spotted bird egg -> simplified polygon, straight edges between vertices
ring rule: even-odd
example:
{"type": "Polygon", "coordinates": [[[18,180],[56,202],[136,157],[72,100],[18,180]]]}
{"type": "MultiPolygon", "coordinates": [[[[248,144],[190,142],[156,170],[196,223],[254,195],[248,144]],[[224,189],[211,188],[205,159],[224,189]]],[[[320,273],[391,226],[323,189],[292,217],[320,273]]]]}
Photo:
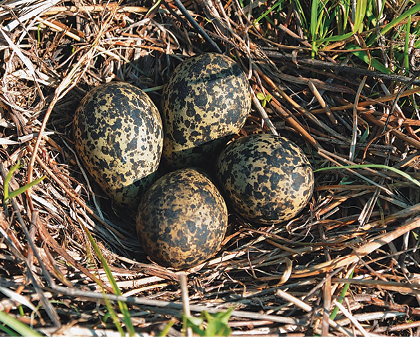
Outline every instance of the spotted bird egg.
{"type": "Polygon", "coordinates": [[[78,154],[87,170],[106,193],[120,206],[137,207],[142,194],[152,183],[161,158],[163,143],[163,129],[159,111],[149,97],[140,89],[128,83],[122,82],[112,82],[100,85],[89,92],[83,99],[75,114],[74,124],[75,147],[78,154]]]}
{"type": "Polygon", "coordinates": [[[218,252],[227,229],[228,221],[227,207],[223,198],[217,188],[205,174],[193,168],[183,168],[166,174],[154,183],[144,195],[138,208],[137,227],[137,233],[141,244],[144,250],[152,260],[163,266],[178,269],[187,269],[195,266],[203,262],[218,252]]]}
{"type": "Polygon", "coordinates": [[[314,178],[310,163],[300,148],[288,139],[268,134],[257,134],[240,138],[228,144],[217,159],[216,168],[217,178],[226,196],[234,210],[245,219],[256,224],[269,225],[292,219],[306,206],[312,194],[314,185],[314,178]]]}
{"type": "Polygon", "coordinates": [[[217,147],[225,144],[227,136],[238,133],[243,126],[250,111],[251,105],[251,94],[248,80],[246,75],[238,64],[226,55],[213,53],[206,53],[188,59],[181,63],[174,71],[164,89],[162,100],[162,115],[165,136],[164,141],[163,158],[170,167],[176,168],[199,165],[213,153],[217,147]]]}

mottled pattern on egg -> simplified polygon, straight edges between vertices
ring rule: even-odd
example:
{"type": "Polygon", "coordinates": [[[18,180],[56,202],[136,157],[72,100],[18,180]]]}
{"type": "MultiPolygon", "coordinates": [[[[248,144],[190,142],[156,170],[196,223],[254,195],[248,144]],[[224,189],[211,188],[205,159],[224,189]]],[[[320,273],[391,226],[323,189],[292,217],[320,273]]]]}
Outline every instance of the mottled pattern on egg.
{"type": "Polygon", "coordinates": [[[137,206],[143,190],[152,183],[161,158],[163,143],[163,129],[159,111],[149,97],[140,89],[128,83],[122,82],[111,82],[97,87],[90,91],[83,99],[75,114],[74,123],[75,146],[78,154],[88,171],[105,192],[119,204],[127,206],[137,206]]]}
{"type": "Polygon", "coordinates": [[[162,100],[162,114],[165,133],[163,157],[170,166],[178,168],[193,165],[199,161],[214,149],[210,142],[239,132],[245,122],[251,107],[251,94],[248,80],[246,75],[237,63],[227,56],[213,53],[205,53],[186,60],[176,68],[164,90],[162,100]]]}
{"type": "Polygon", "coordinates": [[[137,227],[138,236],[144,250],[152,260],[164,266],[179,269],[185,269],[193,267],[203,262],[218,252],[227,229],[228,221],[227,207],[223,198],[213,183],[207,176],[193,168],[186,168],[168,173],[155,182],[152,186],[144,195],[138,208],[137,227]]]}
{"type": "Polygon", "coordinates": [[[266,134],[257,134],[237,139],[230,143],[222,152],[217,160],[216,169],[217,178],[229,201],[235,211],[249,221],[258,224],[273,224],[292,219],[306,206],[313,192],[314,182],[313,172],[309,161],[300,148],[288,139],[266,134]]]}

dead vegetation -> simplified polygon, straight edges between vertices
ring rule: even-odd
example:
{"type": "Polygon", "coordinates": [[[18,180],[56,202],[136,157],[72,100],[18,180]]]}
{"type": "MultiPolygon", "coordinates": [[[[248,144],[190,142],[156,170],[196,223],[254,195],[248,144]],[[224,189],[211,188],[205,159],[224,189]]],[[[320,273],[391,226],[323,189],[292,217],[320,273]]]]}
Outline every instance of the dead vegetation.
{"type": "MultiPolygon", "coordinates": [[[[409,76],[381,73],[342,55],[348,53],[341,45],[331,45],[311,59],[311,44],[302,34],[295,6],[284,10],[284,23],[253,25],[259,3],[269,9],[270,3],[254,2],[243,8],[238,1],[186,1],[184,13],[179,1],[100,3],[72,1],[26,2],[8,0],[0,3],[0,109],[1,181],[3,188],[7,173],[20,162],[9,184],[12,191],[42,176],[47,177],[26,192],[4,203],[0,215],[1,310],[47,335],[111,335],[115,329],[103,299],[102,289],[118,311],[117,299],[126,302],[137,334],[157,334],[170,322],[174,323],[167,335],[181,335],[183,303],[180,290],[188,288],[191,314],[233,309],[230,325],[233,335],[276,335],[280,333],[347,335],[418,335],[420,323],[418,228],[420,224],[419,166],[420,150],[417,75],[409,76]],[[241,133],[275,132],[292,139],[305,151],[316,172],[316,188],[311,202],[295,220],[272,227],[253,227],[232,213],[229,232],[218,255],[203,265],[186,272],[187,286],[179,287],[181,273],[152,264],[139,247],[134,230],[135,215],[114,207],[83,170],[73,149],[72,118],[79,101],[89,89],[101,83],[116,80],[127,81],[145,89],[158,105],[162,87],[177,64],[189,56],[207,51],[220,51],[234,57],[248,74],[254,93],[271,94],[272,98],[263,102],[254,97],[253,111],[241,133]],[[114,294],[101,263],[87,237],[84,227],[92,233],[116,280],[123,297],[114,294]],[[39,307],[35,316],[22,298],[39,307]],[[328,317],[336,306],[339,310],[334,320],[328,317]]],[[[356,35],[350,40],[357,45],[361,37],[356,35]]],[[[416,64],[416,55],[413,51],[412,65],[416,64]]]]}

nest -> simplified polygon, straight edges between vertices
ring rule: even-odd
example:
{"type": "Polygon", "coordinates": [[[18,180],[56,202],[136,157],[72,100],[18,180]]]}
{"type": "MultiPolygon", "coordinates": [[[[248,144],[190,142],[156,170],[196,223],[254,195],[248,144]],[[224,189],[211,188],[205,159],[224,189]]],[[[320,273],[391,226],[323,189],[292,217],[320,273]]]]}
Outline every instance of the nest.
{"type": "MultiPolygon", "coordinates": [[[[354,56],[348,46],[365,50],[370,63],[374,59],[362,42],[363,33],[352,35],[342,43],[330,44],[316,52],[303,31],[295,1],[278,12],[284,22],[270,20],[275,3],[252,2],[246,6],[239,1],[133,2],[52,2],[34,1],[3,1],[0,5],[2,24],[0,31],[0,87],[1,177],[3,205],[0,215],[1,308],[8,316],[31,326],[33,330],[52,335],[113,335],[118,324],[110,319],[127,309],[135,334],[144,336],[162,333],[175,337],[184,334],[182,317],[231,310],[228,324],[233,335],[273,335],[288,333],[335,335],[410,334],[419,327],[419,243],[420,211],[418,169],[420,154],[417,66],[418,53],[413,47],[407,57],[412,69],[397,69],[393,58],[387,60],[394,73],[377,72],[354,56]],[[101,83],[117,80],[129,82],[144,89],[158,105],[163,86],[176,66],[187,57],[209,51],[220,52],[235,58],[248,74],[254,97],[252,112],[239,136],[261,132],[280,134],[293,140],[305,151],[315,171],[316,187],[309,205],[293,220],[267,227],[256,227],[232,213],[229,218],[229,229],[220,252],[207,262],[190,270],[180,272],[161,267],[148,260],[136,239],[134,214],[114,206],[82,168],[73,147],[72,122],[75,109],[86,92],[101,83]]],[[[407,22],[402,20],[390,29],[383,29],[396,15],[386,6],[383,22],[377,23],[381,38],[376,43],[386,59],[392,56],[391,32],[407,22]]],[[[310,3],[304,0],[301,12],[309,14],[310,3]]],[[[129,324],[121,319],[124,330],[129,324]]]]}

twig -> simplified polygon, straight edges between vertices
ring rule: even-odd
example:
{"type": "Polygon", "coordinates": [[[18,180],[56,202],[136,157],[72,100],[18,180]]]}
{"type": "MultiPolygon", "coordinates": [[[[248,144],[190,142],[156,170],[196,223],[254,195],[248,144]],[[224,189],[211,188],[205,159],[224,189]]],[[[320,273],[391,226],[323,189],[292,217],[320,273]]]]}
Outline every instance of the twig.
{"type": "Polygon", "coordinates": [[[314,95],[317,100],[320,104],[323,109],[324,107],[327,116],[332,124],[335,125],[338,123],[336,119],[332,113],[328,105],[327,105],[322,97],[321,93],[318,90],[314,84],[313,81],[309,80],[308,85],[311,91],[314,95]]]}
{"type": "Polygon", "coordinates": [[[212,48],[214,51],[221,54],[222,52],[218,46],[215,43],[207,34],[195,20],[189,13],[183,5],[180,0],[173,0],[176,6],[187,19],[194,28],[202,37],[212,48]]]}
{"type": "Polygon", "coordinates": [[[39,16],[44,12],[55,5],[61,1],[59,0],[50,0],[41,2],[36,3],[34,0],[35,5],[29,6],[32,10],[28,11],[28,13],[22,16],[18,19],[16,19],[7,24],[3,29],[6,31],[11,32],[20,24],[25,21],[34,17],[39,16]]]}
{"type": "Polygon", "coordinates": [[[353,122],[352,136],[350,145],[349,160],[353,162],[356,155],[356,151],[355,146],[356,148],[357,139],[358,125],[357,104],[359,100],[361,92],[363,89],[366,81],[366,77],[365,75],[359,85],[355,98],[355,99],[352,118],[353,122]]]}
{"type": "MultiPolygon", "coordinates": [[[[290,302],[294,304],[303,310],[308,312],[312,312],[313,308],[304,302],[295,297],[280,289],[278,289],[276,293],[277,295],[290,302]]],[[[331,326],[347,336],[352,336],[346,330],[337,324],[337,323],[330,319],[328,319],[328,321],[330,325],[331,326]]]]}
{"type": "Polygon", "coordinates": [[[383,245],[394,240],[404,234],[416,228],[420,227],[420,218],[419,216],[413,219],[410,219],[394,230],[394,231],[377,236],[370,242],[358,248],[352,253],[344,257],[339,257],[327,262],[323,263],[301,270],[295,271],[291,276],[291,278],[295,278],[306,277],[314,275],[318,275],[325,272],[330,271],[334,268],[345,266],[357,261],[361,258],[374,251],[383,245]]]}
{"type": "MultiPolygon", "coordinates": [[[[405,142],[409,145],[413,146],[418,149],[420,149],[420,142],[408,136],[407,136],[401,131],[397,129],[387,126],[386,129],[387,132],[391,132],[391,133],[405,142]]],[[[376,119],[371,113],[363,113],[362,116],[369,121],[383,128],[385,128],[385,123],[380,120],[376,119]]]]}
{"type": "MultiPolygon", "coordinates": [[[[18,221],[24,233],[26,239],[33,254],[37,260],[42,270],[43,274],[47,281],[49,286],[51,287],[55,286],[55,283],[44,264],[39,254],[39,252],[33,241],[31,237],[24,221],[22,217],[18,206],[15,200],[15,198],[11,198],[11,203],[18,221]]],[[[33,285],[35,290],[39,297],[42,304],[48,315],[56,327],[61,327],[60,319],[56,311],[52,305],[48,300],[41,288],[37,280],[32,271],[31,266],[28,260],[29,259],[25,259],[26,269],[27,275],[31,281],[33,285]]],[[[4,168],[2,162],[0,162],[0,166],[1,172],[3,176],[3,181],[5,178],[4,172],[5,174],[4,168]]]]}
{"type": "MultiPolygon", "coordinates": [[[[42,139],[45,128],[54,107],[60,98],[72,89],[78,83],[77,79],[81,77],[84,73],[88,64],[87,60],[91,59],[97,45],[98,45],[101,34],[98,34],[93,44],[87,53],[83,55],[76,65],[73,68],[66,77],[55,90],[54,97],[49,105],[45,115],[35,144],[33,149],[31,158],[28,166],[27,183],[32,182],[33,170],[34,165],[39,147],[42,139]]],[[[33,210],[33,206],[30,197],[30,188],[26,192],[28,199],[30,209],[33,210]]]]}
{"type": "Polygon", "coordinates": [[[252,92],[252,100],[255,106],[259,112],[263,120],[268,127],[271,133],[274,135],[278,136],[278,133],[275,127],[269,118],[266,112],[263,107],[262,107],[260,102],[256,96],[256,95],[253,89],[252,92]]]}
{"type": "Polygon", "coordinates": [[[419,70],[415,72],[411,78],[398,92],[395,98],[391,108],[390,112],[386,121],[382,132],[384,133],[386,130],[387,129],[390,117],[393,115],[394,110],[396,107],[401,94],[411,86],[416,80],[420,74],[420,70],[419,70]]]}
{"type": "MultiPolygon", "coordinates": [[[[191,317],[190,307],[189,303],[189,299],[187,283],[187,279],[185,273],[180,273],[179,277],[180,279],[181,295],[182,299],[183,311],[185,317],[191,317]]],[[[187,327],[186,333],[187,337],[192,337],[193,335],[191,327],[187,327]]]]}
{"type": "Polygon", "coordinates": [[[337,306],[345,316],[351,320],[352,322],[362,334],[365,337],[370,337],[370,334],[366,332],[366,331],[361,325],[345,308],[341,303],[335,300],[333,301],[333,305],[337,306]]]}
{"type": "MultiPolygon", "coordinates": [[[[345,169],[355,175],[371,184],[376,186],[384,191],[389,195],[393,195],[394,194],[392,191],[385,187],[366,177],[355,171],[350,168],[343,167],[343,169],[345,169]]],[[[339,166],[343,166],[341,164],[331,158],[332,157],[334,157],[348,164],[355,165],[357,164],[340,157],[322,149],[321,149],[317,151],[321,156],[325,158],[339,166]]],[[[374,174],[383,176],[383,172],[371,171],[374,174]]],[[[384,176],[387,178],[389,177],[384,176]]]]}
{"type": "Polygon", "coordinates": [[[420,327],[420,321],[417,321],[413,322],[397,324],[392,326],[384,326],[376,327],[374,331],[372,332],[376,333],[389,332],[393,332],[418,328],[420,327]]]}
{"type": "MultiPolygon", "coordinates": [[[[386,74],[378,72],[365,69],[360,69],[348,66],[336,64],[332,63],[304,57],[300,57],[298,58],[291,55],[283,54],[275,52],[268,50],[264,50],[264,51],[268,57],[279,60],[289,61],[295,64],[298,63],[302,63],[310,65],[316,67],[326,69],[332,69],[337,71],[350,73],[358,75],[371,77],[376,78],[381,78],[385,80],[397,81],[398,82],[407,83],[412,81],[412,78],[404,76],[398,75],[386,74]]],[[[415,80],[411,84],[420,85],[420,80],[415,80]]]]}
{"type": "MultiPolygon", "coordinates": [[[[120,337],[121,335],[120,333],[114,330],[110,329],[103,329],[91,328],[75,325],[77,326],[68,326],[64,327],[58,331],[52,333],[46,329],[39,329],[46,334],[51,337],[65,337],[69,336],[74,337],[99,337],[97,336],[106,337],[120,337]]],[[[137,332],[129,337],[154,337],[157,335],[144,332],[137,332]]]]}
{"type": "MultiPolygon", "coordinates": [[[[312,145],[317,148],[320,148],[320,144],[312,137],[292,114],[287,112],[273,96],[269,104],[273,105],[280,114],[285,121],[299,133],[312,145]]],[[[264,74],[259,70],[258,73],[270,86],[272,89],[277,91],[280,90],[270,78],[264,74]]]]}
{"type": "MultiPolygon", "coordinates": [[[[154,307],[170,309],[175,309],[181,313],[183,309],[183,304],[181,303],[158,300],[154,300],[138,297],[127,297],[110,294],[106,294],[109,301],[120,301],[137,305],[146,305],[152,308],[154,307]]],[[[269,315],[259,314],[254,312],[233,310],[231,316],[236,317],[248,318],[260,320],[266,320],[279,323],[297,325],[301,326],[309,323],[307,319],[299,319],[288,317],[283,317],[276,315],[269,315]]],[[[103,294],[94,292],[85,291],[74,288],[69,288],[58,286],[47,290],[57,293],[72,296],[82,297],[93,300],[103,300],[103,294]]],[[[190,310],[196,312],[206,311],[210,313],[216,313],[221,311],[219,309],[201,305],[190,305],[190,310]]]]}
{"type": "MultiPolygon", "coordinates": [[[[44,15],[49,16],[65,13],[65,12],[78,13],[88,12],[91,13],[98,12],[102,12],[106,10],[110,11],[119,6],[117,2],[113,2],[111,3],[107,3],[106,6],[102,5],[95,5],[73,6],[56,6],[52,7],[45,12],[44,15]]],[[[117,9],[116,13],[147,13],[149,9],[147,7],[133,6],[122,6],[117,9]]]]}

